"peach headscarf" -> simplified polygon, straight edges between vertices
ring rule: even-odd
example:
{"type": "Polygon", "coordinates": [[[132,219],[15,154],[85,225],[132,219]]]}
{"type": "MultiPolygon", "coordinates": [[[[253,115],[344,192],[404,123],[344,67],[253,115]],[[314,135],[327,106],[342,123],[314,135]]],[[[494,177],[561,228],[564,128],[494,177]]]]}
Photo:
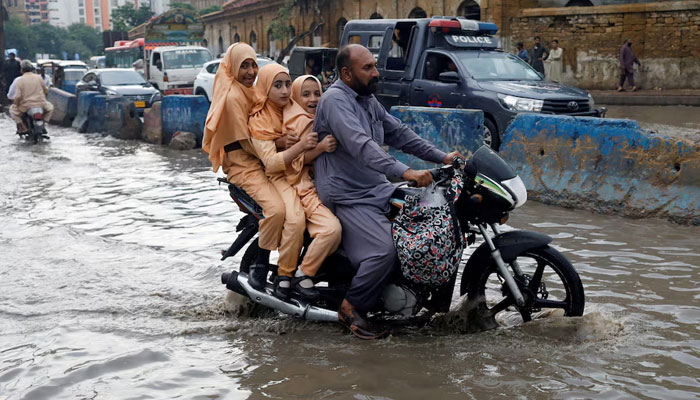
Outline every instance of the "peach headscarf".
{"type": "Polygon", "coordinates": [[[257,56],[253,48],[247,44],[239,42],[230,46],[222,60],[214,79],[212,101],[206,120],[202,148],[209,156],[214,172],[218,171],[225,157],[224,145],[250,138],[248,128],[248,117],[256,97],[254,89],[248,87],[237,81],[238,72],[243,61],[250,59],[256,60],[257,56]]]}
{"type": "Polygon", "coordinates": [[[318,85],[319,90],[322,94],[322,87],[318,79],[311,75],[303,75],[294,80],[291,89],[291,96],[293,101],[289,105],[285,107],[284,112],[283,124],[285,133],[293,133],[301,138],[305,134],[310,132],[313,124],[314,115],[306,111],[301,105],[301,92],[303,84],[307,79],[313,79],[318,85]]]}
{"type": "Polygon", "coordinates": [[[271,102],[268,99],[269,92],[273,84],[275,77],[280,73],[288,74],[287,70],[279,64],[275,63],[270,63],[261,68],[258,75],[258,81],[256,85],[256,91],[257,101],[253,107],[249,121],[249,127],[252,137],[262,140],[275,140],[283,135],[282,126],[282,108],[271,102]]]}
{"type": "MultiPolygon", "coordinates": [[[[292,94],[291,93],[292,101],[283,109],[283,129],[285,134],[292,134],[301,138],[312,131],[314,119],[314,115],[306,111],[301,105],[301,91],[303,83],[308,79],[314,79],[318,85],[322,93],[322,87],[319,81],[311,75],[303,75],[294,80],[291,88],[292,94]]],[[[302,163],[295,162],[287,170],[287,176],[289,184],[297,184],[301,181],[304,167],[302,163]]]]}

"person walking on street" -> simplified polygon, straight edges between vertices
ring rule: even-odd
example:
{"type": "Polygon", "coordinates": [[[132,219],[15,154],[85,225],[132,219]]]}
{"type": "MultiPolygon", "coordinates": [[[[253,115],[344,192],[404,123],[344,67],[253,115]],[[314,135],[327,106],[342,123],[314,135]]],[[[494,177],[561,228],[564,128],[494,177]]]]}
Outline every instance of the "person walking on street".
{"type": "Polygon", "coordinates": [[[11,85],[16,78],[22,75],[20,64],[20,62],[16,59],[15,54],[11,52],[9,55],[9,60],[6,61],[3,67],[3,73],[5,80],[5,93],[7,94],[11,85]]]}
{"type": "Polygon", "coordinates": [[[545,75],[543,60],[547,58],[548,54],[547,50],[541,45],[541,39],[539,36],[535,36],[535,44],[531,51],[530,58],[530,65],[537,71],[544,75],[545,75]]]}
{"type": "Polygon", "coordinates": [[[516,46],[517,46],[517,56],[526,62],[529,63],[529,57],[528,52],[524,47],[524,46],[523,42],[518,42],[516,46]]]}
{"type": "Polygon", "coordinates": [[[544,62],[546,66],[546,75],[549,81],[557,83],[561,83],[561,77],[563,68],[563,64],[562,60],[563,56],[563,49],[559,47],[559,43],[557,39],[552,40],[552,48],[549,53],[544,62]]]}
{"type": "Polygon", "coordinates": [[[624,91],[624,84],[626,79],[632,87],[632,91],[636,91],[637,88],[634,82],[634,65],[635,63],[641,67],[641,63],[636,56],[631,47],[633,42],[628,38],[624,42],[620,51],[620,82],[617,91],[619,92],[624,91]]]}

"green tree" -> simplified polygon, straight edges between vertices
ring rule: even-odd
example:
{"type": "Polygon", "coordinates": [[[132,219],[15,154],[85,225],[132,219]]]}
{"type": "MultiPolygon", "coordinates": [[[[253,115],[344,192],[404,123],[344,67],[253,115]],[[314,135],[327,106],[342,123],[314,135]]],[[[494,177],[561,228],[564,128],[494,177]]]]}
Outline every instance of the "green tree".
{"type": "Polygon", "coordinates": [[[199,15],[204,15],[218,11],[219,11],[222,9],[220,5],[212,5],[212,6],[204,8],[198,11],[199,15]]]}
{"type": "Polygon", "coordinates": [[[94,55],[102,53],[104,49],[103,46],[102,36],[98,30],[87,25],[78,23],[70,25],[67,29],[67,40],[72,40],[81,43],[86,49],[90,55],[94,55]]]}
{"type": "Polygon", "coordinates": [[[34,43],[34,53],[60,54],[63,49],[63,45],[66,34],[66,30],[46,23],[41,23],[36,25],[32,25],[31,29],[36,35],[36,39],[34,43]]]}
{"type": "Polygon", "coordinates": [[[182,2],[171,2],[169,7],[172,9],[178,8],[183,9],[194,11],[196,12],[197,11],[195,7],[190,3],[182,2]]]}
{"type": "Polygon", "coordinates": [[[154,14],[148,5],[143,5],[136,10],[133,3],[128,2],[122,6],[116,8],[112,11],[111,20],[114,31],[127,31],[149,20],[154,14]]]}
{"type": "MultiPolygon", "coordinates": [[[[300,32],[293,38],[289,41],[287,45],[279,54],[276,61],[281,62],[287,54],[289,54],[299,41],[315,32],[318,28],[325,24],[325,20],[320,11],[327,6],[328,0],[306,0],[305,2],[314,13],[314,23],[308,30],[300,32]]],[[[283,6],[279,9],[277,17],[270,23],[271,35],[272,40],[279,40],[283,42],[289,37],[290,32],[289,25],[292,12],[294,8],[299,6],[299,0],[287,0],[283,6]]]]}
{"type": "Polygon", "coordinates": [[[21,58],[33,58],[36,53],[35,44],[37,41],[37,37],[36,32],[23,24],[22,20],[15,16],[10,16],[9,20],[7,20],[4,27],[5,29],[5,48],[15,48],[18,52],[17,56],[21,58]]]}

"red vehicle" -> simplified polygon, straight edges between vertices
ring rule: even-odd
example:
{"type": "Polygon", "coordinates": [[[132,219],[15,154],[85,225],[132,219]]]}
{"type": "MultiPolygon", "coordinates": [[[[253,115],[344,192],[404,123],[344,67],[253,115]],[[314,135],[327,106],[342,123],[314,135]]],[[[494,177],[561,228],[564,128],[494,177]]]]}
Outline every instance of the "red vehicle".
{"type": "Polygon", "coordinates": [[[124,40],[116,41],[113,47],[105,48],[106,62],[106,68],[133,68],[132,64],[136,61],[144,58],[145,39],[139,38],[132,41],[124,40]]]}

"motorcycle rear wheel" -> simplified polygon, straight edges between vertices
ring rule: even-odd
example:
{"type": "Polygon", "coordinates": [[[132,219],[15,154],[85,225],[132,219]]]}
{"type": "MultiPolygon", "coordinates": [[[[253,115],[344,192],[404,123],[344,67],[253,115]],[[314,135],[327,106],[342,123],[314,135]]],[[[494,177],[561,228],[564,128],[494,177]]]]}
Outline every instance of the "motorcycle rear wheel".
{"type": "Polygon", "coordinates": [[[487,314],[495,315],[508,310],[514,310],[518,312],[525,323],[531,321],[533,314],[548,309],[562,309],[565,316],[581,316],[584,310],[585,302],[584,290],[579,276],[571,263],[558,251],[548,246],[538,248],[524,252],[515,257],[526,278],[520,280],[514,277],[525,299],[525,307],[518,307],[506,284],[497,271],[495,263],[489,258],[489,263],[480,271],[473,271],[466,286],[469,301],[485,302],[487,314]]]}

